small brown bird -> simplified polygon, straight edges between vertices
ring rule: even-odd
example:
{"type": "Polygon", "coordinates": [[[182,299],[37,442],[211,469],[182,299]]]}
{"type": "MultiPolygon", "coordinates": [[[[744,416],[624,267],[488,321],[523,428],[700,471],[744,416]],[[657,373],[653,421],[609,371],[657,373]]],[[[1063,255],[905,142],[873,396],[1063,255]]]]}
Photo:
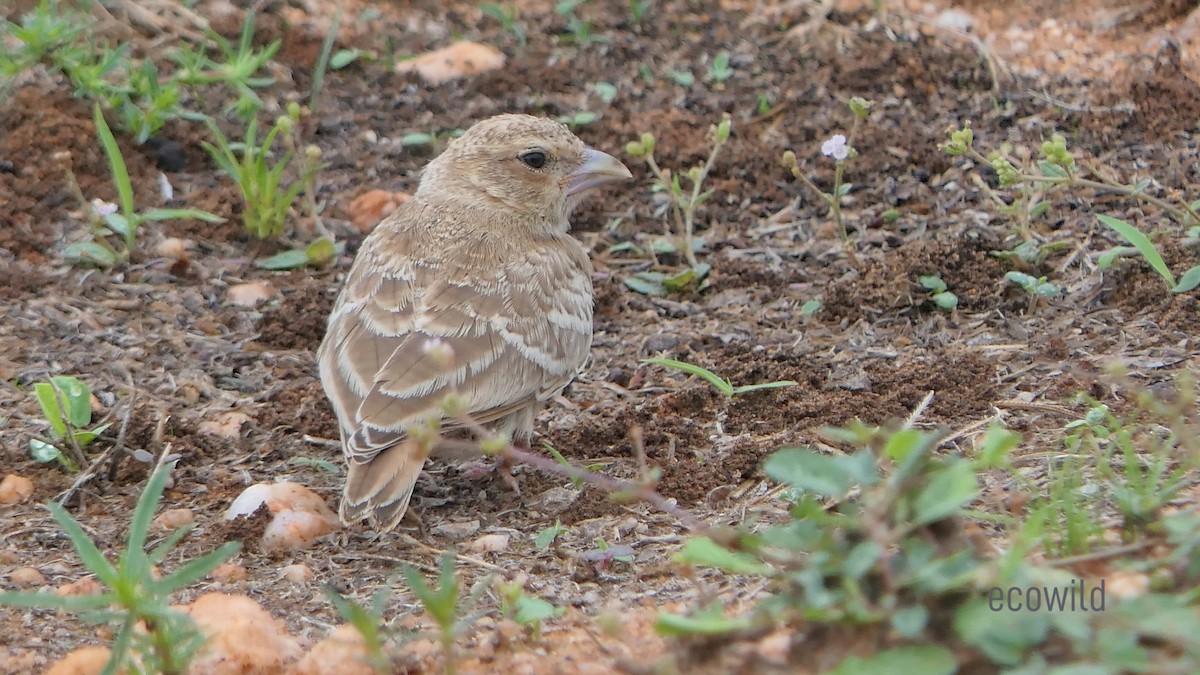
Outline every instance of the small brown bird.
{"type": "Polygon", "coordinates": [[[561,392],[583,365],[592,341],[593,294],[590,261],[583,247],[569,235],[569,214],[590,188],[633,177],[617,158],[587,147],[563,125],[551,120],[523,115],[500,115],[477,123],[425,167],[415,195],[382,221],[362,245],[335,305],[317,356],[322,385],[338,417],[348,472],[339,515],[347,524],[366,519],[377,530],[391,530],[401,520],[430,449],[408,432],[437,423],[445,431],[462,425],[443,418],[446,395],[457,394],[474,420],[528,445],[536,414],[544,402],[561,392]]]}

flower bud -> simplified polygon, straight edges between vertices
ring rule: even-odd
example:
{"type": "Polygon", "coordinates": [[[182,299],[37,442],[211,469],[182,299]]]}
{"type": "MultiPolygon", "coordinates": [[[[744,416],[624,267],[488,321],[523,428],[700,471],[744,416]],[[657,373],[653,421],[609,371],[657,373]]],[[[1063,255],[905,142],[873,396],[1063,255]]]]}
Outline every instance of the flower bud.
{"type": "Polygon", "coordinates": [[[717,127],[716,139],[718,143],[723,143],[728,140],[731,132],[731,119],[727,113],[717,127]]]}

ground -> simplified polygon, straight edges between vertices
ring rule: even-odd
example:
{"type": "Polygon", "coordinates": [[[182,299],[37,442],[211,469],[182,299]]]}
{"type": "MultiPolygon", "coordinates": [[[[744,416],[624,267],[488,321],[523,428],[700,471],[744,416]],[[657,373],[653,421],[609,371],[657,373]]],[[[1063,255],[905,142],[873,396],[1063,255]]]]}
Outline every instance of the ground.
{"type": "MultiPolygon", "coordinates": [[[[1025,435],[1021,452],[1044,453],[1041,436],[1080,416],[1079,391],[1119,409],[1130,393],[1099,376],[1108,362],[1125,361],[1134,387],[1152,388],[1191,368],[1200,321],[1195,293],[1171,295],[1140,257],[1097,270],[1092,253],[1123,242],[1095,224],[1098,210],[1165,232],[1176,225],[1130,199],[1092,191],[1062,193],[1036,227],[1067,246],[1033,269],[1064,292],[1035,305],[1003,276],[1015,264],[991,254],[1015,246],[1012,225],[971,178],[996,179],[939,149],[948,128],[970,121],[977,139],[1036,146],[1054,130],[1063,133],[1081,161],[1103,166],[1126,184],[1151,176],[1155,195],[1195,195],[1197,172],[1196,2],[1035,1],[907,3],[837,2],[825,21],[802,28],[815,3],[660,1],[634,26],[623,0],[588,1],[579,11],[607,41],[576,46],[554,39],[565,27],[550,1],[519,1],[527,47],[468,2],[394,2],[364,16],[352,2],[336,46],[412,55],[462,36],[501,48],[507,67],[434,87],[370,60],[330,73],[306,130],[327,163],[318,180],[325,221],[347,250],[328,268],[274,273],[245,265],[255,248],[239,222],[239,195],[202,150],[203,127],[181,121],[162,135],[180,145],[184,162],[166,174],[181,202],[229,218],[219,226],[184,220],[146,227],[131,265],[109,272],[66,265],[60,252],[84,227],[62,168],[63,151],[86,198],[115,199],[88,105],[55,78],[27,77],[11,87],[0,109],[0,466],[34,480],[34,499],[0,509],[0,580],[17,567],[34,566],[55,586],[79,579],[81,564],[41,505],[72,486],[73,475],[29,459],[28,438],[42,429],[31,386],[55,373],[86,379],[126,447],[181,457],[165,505],[192,509],[200,526],[181,548],[180,560],[240,534],[221,524],[223,509],[250,483],[288,479],[310,486],[336,508],[341,478],[304,458],[340,464],[336,423],[316,377],[313,357],[339,284],[363,235],[348,224],[350,201],[370,189],[411,190],[436,148],[407,148],[391,141],[411,132],[445,132],[500,112],[599,113],[576,131],[586,143],[625,158],[636,179],[584,204],[572,220],[596,267],[595,345],[585,371],[539,419],[540,438],[574,462],[623,479],[638,475],[630,429],[641,428],[647,461],[663,472],[658,491],[714,524],[770,518],[780,513],[760,462],[779,447],[815,443],[821,425],[905,418],[932,392],[919,425],[951,430],[950,448],[967,447],[992,418],[1025,435]],[[701,258],[712,265],[710,288],[664,299],[639,295],[622,281],[648,264],[614,244],[651,242],[666,226],[648,168],[622,151],[641,132],[655,133],[660,166],[686,168],[706,158],[721,113],[730,113],[734,132],[710,174],[714,195],[700,211],[701,258]],[[823,203],[781,165],[780,155],[790,148],[816,185],[830,189],[834,163],[820,154],[821,141],[850,128],[849,98],[870,98],[875,106],[855,141],[846,214],[858,261],[848,260],[823,203]],[[655,355],[707,366],[738,385],[792,379],[794,387],[725,398],[704,382],[638,363],[655,355]],[[255,309],[228,303],[227,287],[267,279],[279,293],[255,309]],[[939,311],[917,280],[937,274],[960,299],[956,312],[939,311]],[[187,262],[175,264],[155,256],[156,244],[169,236],[196,242],[187,262]],[[234,439],[206,432],[204,423],[229,410],[248,416],[234,439]],[[731,53],[732,78],[708,82],[711,60],[721,49],[731,53]],[[616,98],[605,104],[590,86],[601,81],[616,86],[616,98]],[[697,83],[685,87],[666,76],[672,70],[693,70],[697,83]],[[799,310],[813,298],[823,304],[810,318],[799,310]]],[[[319,589],[326,582],[362,600],[391,575],[401,560],[432,570],[442,549],[460,551],[464,578],[525,573],[528,591],[573,609],[532,645],[496,648],[486,627],[461,644],[468,672],[507,667],[559,672],[645,668],[670,647],[648,631],[653,608],[686,606],[707,593],[722,593],[732,609],[752,599],[755,587],[709,586],[679,574],[669,558],[688,533],[676,519],[643,504],[625,505],[561,477],[518,468],[520,496],[497,476],[469,477],[453,463],[433,463],[413,498],[426,533],[409,526],[381,537],[345,531],[299,553],[263,553],[250,544],[238,557],[248,580],[198,583],[179,599],[216,589],[253,596],[303,640],[315,641],[341,620],[319,589]],[[490,532],[512,535],[508,549],[469,553],[468,544],[490,532]],[[557,521],[566,527],[555,546],[538,551],[532,537],[557,521]],[[283,581],[278,569],[300,561],[316,571],[310,582],[283,581]],[[625,618],[624,633],[614,637],[588,618],[614,612],[625,618]],[[632,563],[594,555],[602,543],[631,547],[632,563]]],[[[306,101],[330,13],[318,3],[272,4],[258,18],[257,40],[284,39],[268,102],[306,101]]],[[[0,653],[12,657],[8,671],[36,670],[76,646],[104,641],[92,626],[0,608],[0,653]]],[[[117,548],[148,469],[131,458],[75,494],[70,509],[104,548],[117,548]]],[[[776,662],[755,642],[697,663],[695,672],[821,671],[860,645],[807,636],[776,662]]],[[[159,172],[177,158],[121,135],[139,204],[160,205],[159,172]]],[[[1195,250],[1166,242],[1163,255],[1177,276],[1195,263],[1195,250]]],[[[266,254],[308,242],[312,224],[298,221],[266,254]]],[[[401,623],[420,612],[411,594],[398,589],[390,607],[401,623]]],[[[212,13],[217,31],[236,36],[241,15],[212,13]]],[[[432,668],[437,654],[414,652],[412,670],[432,668]]],[[[998,501],[1009,486],[999,481],[983,493],[998,501]]]]}

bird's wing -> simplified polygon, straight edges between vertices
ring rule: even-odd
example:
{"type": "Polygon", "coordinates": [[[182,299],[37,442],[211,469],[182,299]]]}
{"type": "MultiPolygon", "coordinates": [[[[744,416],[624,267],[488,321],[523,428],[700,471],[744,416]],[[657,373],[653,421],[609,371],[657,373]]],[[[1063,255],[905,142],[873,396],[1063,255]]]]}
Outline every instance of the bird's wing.
{"type": "MultiPolygon", "coordinates": [[[[572,241],[571,245],[528,254],[523,262],[496,269],[456,269],[447,261],[382,259],[378,250],[365,252],[381,259],[354,266],[332,316],[319,356],[322,379],[341,422],[345,451],[352,464],[369,462],[382,451],[404,440],[406,429],[442,416],[443,400],[452,393],[462,397],[472,417],[482,423],[493,421],[555,394],[571,380],[586,357],[593,335],[590,266],[583,252],[572,241]]],[[[393,241],[404,233],[392,231],[389,250],[407,250],[402,242],[393,241]]]]}

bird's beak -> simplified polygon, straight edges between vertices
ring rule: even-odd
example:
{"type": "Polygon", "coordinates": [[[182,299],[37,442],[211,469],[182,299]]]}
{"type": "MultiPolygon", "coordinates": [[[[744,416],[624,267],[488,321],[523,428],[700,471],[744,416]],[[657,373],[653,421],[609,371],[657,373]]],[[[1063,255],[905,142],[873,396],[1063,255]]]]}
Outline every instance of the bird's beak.
{"type": "Polygon", "coordinates": [[[603,152],[590,148],[584,148],[584,163],[568,176],[566,185],[567,195],[575,195],[595,187],[611,182],[631,179],[632,175],[626,166],[614,157],[603,152]]]}

